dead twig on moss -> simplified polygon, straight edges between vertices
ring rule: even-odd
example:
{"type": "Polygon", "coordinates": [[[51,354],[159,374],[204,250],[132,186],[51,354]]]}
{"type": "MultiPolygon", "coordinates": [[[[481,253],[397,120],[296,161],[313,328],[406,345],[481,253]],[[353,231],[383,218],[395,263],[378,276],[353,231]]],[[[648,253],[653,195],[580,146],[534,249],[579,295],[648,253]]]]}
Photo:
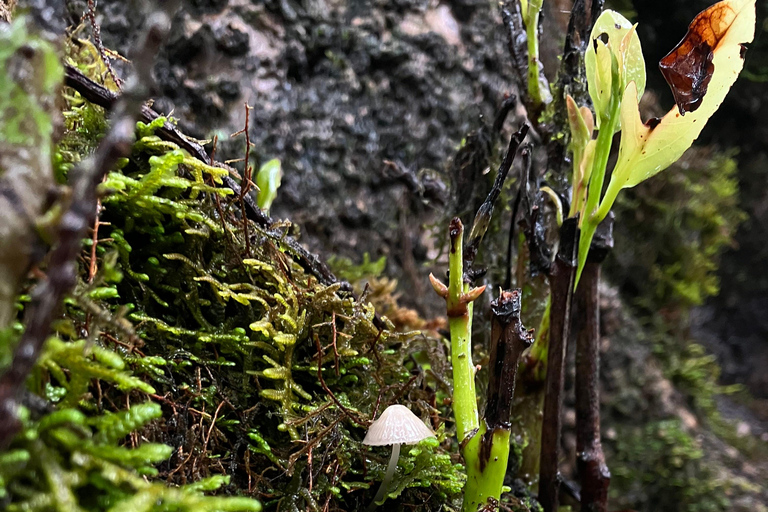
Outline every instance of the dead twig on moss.
{"type": "MultiPolygon", "coordinates": [[[[243,198],[246,216],[258,226],[266,236],[276,241],[287,249],[289,253],[304,270],[315,277],[324,285],[341,284],[341,291],[352,292],[350,284],[339,280],[317,256],[306,250],[293,238],[285,234],[282,230],[273,228],[276,223],[271,217],[258,207],[252,195],[244,193],[243,198]]],[[[65,64],[65,84],[80,93],[83,98],[108,110],[112,109],[120,96],[89,79],[74,67],[65,64]]],[[[175,143],[195,158],[207,164],[226,168],[225,165],[212,161],[203,147],[198,143],[186,137],[176,126],[166,121],[156,132],[161,139],[175,143]]],[[[140,115],[145,122],[150,123],[161,116],[151,108],[143,104],[140,115]]],[[[223,185],[233,191],[236,196],[241,196],[241,187],[231,176],[223,176],[223,185]]],[[[377,315],[375,322],[383,328],[384,324],[377,315]]]]}
{"type": "Polygon", "coordinates": [[[230,135],[231,138],[241,134],[245,134],[246,144],[244,162],[244,171],[241,183],[241,189],[238,197],[240,204],[246,250],[246,254],[250,257],[251,253],[250,246],[250,240],[248,226],[248,217],[246,213],[244,198],[253,185],[252,178],[252,168],[249,161],[250,157],[250,151],[252,144],[250,140],[249,125],[250,110],[253,108],[245,102],[245,123],[244,128],[230,135]]]}
{"type": "Polygon", "coordinates": [[[152,62],[170,26],[170,18],[176,2],[163,2],[163,10],[156,10],[148,19],[146,31],[138,40],[133,53],[135,74],[119,101],[115,105],[111,128],[92,157],[85,160],[69,174],[73,177],[71,201],[58,225],[57,242],[50,255],[47,279],[36,286],[32,293],[32,299],[25,312],[25,330],[15,350],[11,366],[0,378],[0,449],[7,447],[21,426],[16,414],[20,395],[27,377],[32,369],[51,330],[51,324],[61,307],[64,297],[72,291],[77,281],[76,262],[82,248],[82,240],[95,219],[97,200],[97,187],[107,172],[113,168],[119,159],[128,155],[132,146],[136,121],[139,116],[143,102],[149,97],[152,62]]]}

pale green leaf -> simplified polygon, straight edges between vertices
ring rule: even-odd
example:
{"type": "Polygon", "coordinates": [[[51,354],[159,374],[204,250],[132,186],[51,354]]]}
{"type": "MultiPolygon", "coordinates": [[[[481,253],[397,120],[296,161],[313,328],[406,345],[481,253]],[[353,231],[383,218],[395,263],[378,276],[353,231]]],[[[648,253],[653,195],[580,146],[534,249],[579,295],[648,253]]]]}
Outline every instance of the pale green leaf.
{"type": "Polygon", "coordinates": [[[272,159],[261,166],[257,176],[257,185],[259,189],[257,197],[257,202],[259,207],[267,211],[276,197],[281,183],[282,174],[281,163],[279,159],[272,159]]]}

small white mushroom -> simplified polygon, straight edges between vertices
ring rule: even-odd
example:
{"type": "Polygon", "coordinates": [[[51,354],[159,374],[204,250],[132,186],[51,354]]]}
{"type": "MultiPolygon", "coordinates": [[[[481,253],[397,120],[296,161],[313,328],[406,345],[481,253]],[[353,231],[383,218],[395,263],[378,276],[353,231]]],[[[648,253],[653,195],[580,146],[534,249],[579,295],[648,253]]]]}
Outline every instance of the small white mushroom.
{"type": "Polygon", "coordinates": [[[384,496],[397,467],[401,444],[415,444],[429,437],[434,437],[435,433],[404,405],[395,404],[388,407],[379,418],[372,423],[362,443],[371,446],[379,446],[392,445],[393,449],[385,476],[372,502],[368,508],[369,511],[374,509],[376,505],[384,496]]]}

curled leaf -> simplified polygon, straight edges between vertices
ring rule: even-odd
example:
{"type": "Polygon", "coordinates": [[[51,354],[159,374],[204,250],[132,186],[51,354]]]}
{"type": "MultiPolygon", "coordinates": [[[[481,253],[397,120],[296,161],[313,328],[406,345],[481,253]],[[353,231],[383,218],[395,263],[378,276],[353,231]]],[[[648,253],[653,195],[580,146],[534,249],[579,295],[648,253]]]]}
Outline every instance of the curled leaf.
{"type": "Polygon", "coordinates": [[[586,108],[587,118],[585,115],[585,111],[579,108],[576,104],[574,99],[570,95],[566,95],[566,101],[567,111],[573,149],[575,157],[577,151],[581,151],[583,148],[592,137],[592,123],[593,121],[591,111],[586,108]]]}
{"type": "MultiPolygon", "coordinates": [[[[672,91],[681,115],[694,111],[700,107],[715,72],[714,57],[719,48],[733,43],[734,26],[738,36],[746,41],[747,32],[741,32],[745,17],[741,14],[745,9],[754,11],[754,0],[727,0],[718,3],[703,11],[695,17],[682,41],[667,55],[659,62],[660,69],[672,91]]],[[[733,57],[733,62],[723,62],[724,66],[732,67],[738,65],[740,72],[742,59],[733,57]]]]}
{"type": "Polygon", "coordinates": [[[273,201],[277,196],[277,192],[281,183],[282,174],[281,163],[279,159],[272,159],[262,165],[257,175],[257,183],[258,189],[257,202],[259,207],[265,210],[269,210],[273,201]]]}
{"type": "MultiPolygon", "coordinates": [[[[713,10],[720,12],[724,9],[736,15],[730,19],[727,31],[721,33],[718,43],[712,51],[712,73],[708,82],[708,89],[698,102],[698,106],[685,116],[674,107],[660,120],[653,119],[646,123],[641,121],[632,83],[625,92],[621,112],[623,127],[620,151],[615,174],[625,178],[622,188],[632,187],[656,174],[680,158],[698,136],[708,120],[719,107],[743,67],[743,46],[753,40],[755,25],[755,0],[726,0],[711,7],[705,12],[713,10]]],[[[695,19],[701,19],[702,13],[695,19]]]]}

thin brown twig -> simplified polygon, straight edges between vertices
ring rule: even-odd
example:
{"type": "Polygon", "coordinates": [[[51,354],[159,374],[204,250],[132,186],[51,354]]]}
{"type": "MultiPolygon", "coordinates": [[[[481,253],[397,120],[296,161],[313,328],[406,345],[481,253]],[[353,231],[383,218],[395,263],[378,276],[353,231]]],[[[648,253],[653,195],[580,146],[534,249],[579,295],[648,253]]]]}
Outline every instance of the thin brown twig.
{"type": "Polygon", "coordinates": [[[307,452],[308,464],[308,479],[309,477],[308,488],[309,492],[311,493],[313,489],[313,451],[311,446],[307,452]]]}
{"type": "Polygon", "coordinates": [[[338,378],[340,374],[340,359],[337,346],[337,337],[336,318],[336,314],[334,311],[332,314],[331,326],[332,328],[332,344],[334,353],[335,373],[338,378]]]}
{"type": "Polygon", "coordinates": [[[206,452],[210,437],[212,432],[215,427],[215,422],[217,421],[219,413],[222,407],[227,402],[223,401],[218,405],[211,422],[211,426],[209,428],[206,436],[204,442],[202,449],[202,454],[205,454],[206,452]]]}
{"type": "Polygon", "coordinates": [[[45,340],[49,336],[51,324],[59,311],[65,296],[73,290],[77,281],[76,261],[82,249],[82,240],[93,221],[97,202],[97,187],[107,172],[115,166],[118,160],[130,153],[134,138],[135,123],[140,114],[142,105],[149,94],[149,87],[152,82],[151,70],[154,57],[170,26],[170,15],[175,8],[177,2],[164,2],[162,10],[158,10],[149,17],[146,31],[139,39],[135,49],[134,61],[135,77],[116,105],[111,128],[100,144],[93,156],[80,163],[76,171],[70,175],[78,178],[73,180],[71,200],[65,211],[57,228],[57,242],[50,255],[47,279],[38,284],[32,293],[32,299],[25,312],[25,330],[14,352],[12,364],[0,378],[0,449],[6,447],[12,440],[21,425],[17,417],[18,400],[27,377],[36,362],[45,340]]]}
{"type": "Polygon", "coordinates": [[[97,4],[96,0],[88,0],[87,8],[80,21],[87,19],[91,27],[92,32],[95,44],[100,57],[104,62],[108,72],[118,89],[122,88],[123,81],[115,73],[112,67],[110,58],[108,57],[107,52],[102,42],[100,31],[100,28],[96,20],[96,8],[97,4]]]}
{"type": "MultiPolygon", "coordinates": [[[[341,291],[351,293],[351,286],[348,282],[339,281],[336,277],[317,255],[311,253],[305,249],[294,239],[275,227],[276,221],[259,208],[251,195],[244,195],[245,211],[248,218],[261,228],[266,236],[280,244],[305,271],[313,275],[325,286],[341,283],[341,291]]],[[[65,64],[65,84],[80,93],[83,98],[108,110],[114,107],[120,96],[88,78],[75,68],[65,64]]],[[[203,147],[183,134],[174,123],[167,122],[155,131],[161,139],[175,143],[195,158],[207,164],[230,169],[226,165],[212,161],[203,147]]],[[[236,196],[240,197],[241,187],[231,176],[222,176],[223,186],[232,190],[236,196]]],[[[143,120],[149,123],[159,118],[159,114],[144,104],[141,112],[143,120]]],[[[376,326],[383,329],[385,325],[377,315],[374,320],[376,326]]]]}
{"type": "Polygon", "coordinates": [[[289,474],[293,471],[293,467],[298,459],[305,453],[320,442],[332,429],[336,427],[343,417],[339,416],[332,421],[328,426],[319,432],[316,437],[306,443],[305,446],[293,454],[289,457],[288,470],[286,470],[289,474]]]}
{"type": "Polygon", "coordinates": [[[318,371],[318,378],[322,386],[325,391],[341,411],[345,413],[353,422],[363,427],[367,427],[371,422],[370,420],[365,420],[361,419],[355,414],[350,411],[340,402],[327,385],[322,375],[322,359],[323,353],[319,338],[316,332],[313,335],[317,351],[318,371]]]}
{"type": "Polygon", "coordinates": [[[249,118],[251,107],[245,102],[245,125],[243,129],[232,134],[231,137],[244,133],[246,140],[246,145],[244,161],[244,172],[239,193],[239,197],[246,249],[246,254],[251,255],[248,225],[249,220],[246,212],[244,199],[250,190],[252,183],[252,169],[249,162],[250,152],[251,146],[249,128],[249,118]]]}
{"type": "Polygon", "coordinates": [[[376,336],[373,340],[370,348],[368,352],[372,352],[377,362],[377,365],[380,369],[382,366],[382,362],[380,356],[378,352],[377,345],[383,333],[383,328],[380,327],[376,336]]]}
{"type": "Polygon", "coordinates": [[[88,284],[93,283],[93,281],[97,272],[97,256],[98,234],[100,223],[101,203],[100,199],[97,200],[96,215],[92,230],[92,242],[91,246],[88,279],[88,284]]]}
{"type": "Polygon", "coordinates": [[[407,390],[419,376],[419,373],[411,377],[405,384],[403,384],[401,388],[396,395],[392,398],[392,403],[397,403],[398,400],[404,395],[407,390]]]}

